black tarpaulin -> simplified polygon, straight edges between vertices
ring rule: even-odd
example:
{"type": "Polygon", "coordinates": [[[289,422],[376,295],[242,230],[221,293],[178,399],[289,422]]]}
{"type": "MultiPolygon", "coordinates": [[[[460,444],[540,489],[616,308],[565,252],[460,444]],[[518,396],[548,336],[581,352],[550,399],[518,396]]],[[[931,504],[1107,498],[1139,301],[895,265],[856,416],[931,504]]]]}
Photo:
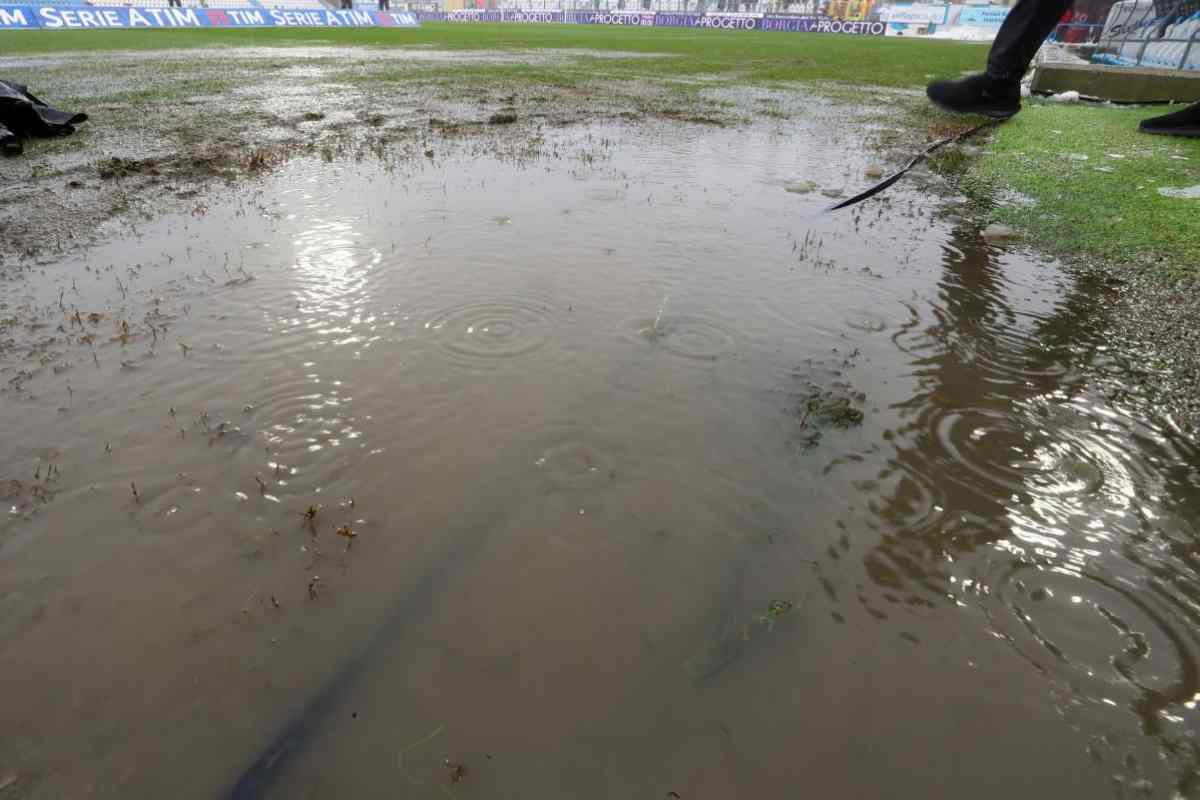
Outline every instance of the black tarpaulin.
{"type": "Polygon", "coordinates": [[[50,107],[30,94],[26,86],[0,79],[0,150],[6,154],[19,154],[22,150],[22,139],[29,137],[50,137],[67,135],[74,132],[74,126],[87,120],[86,114],[65,112],[50,107]]]}

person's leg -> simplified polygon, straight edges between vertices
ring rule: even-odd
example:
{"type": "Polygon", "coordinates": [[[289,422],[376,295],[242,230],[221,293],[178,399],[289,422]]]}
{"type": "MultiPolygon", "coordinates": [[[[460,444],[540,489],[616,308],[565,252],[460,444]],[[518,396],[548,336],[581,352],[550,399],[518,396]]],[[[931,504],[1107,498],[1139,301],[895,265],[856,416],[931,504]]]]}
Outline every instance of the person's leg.
{"type": "Polygon", "coordinates": [[[1019,0],[1006,17],[994,41],[988,58],[987,75],[996,81],[1020,82],[1041,45],[1054,29],[1064,14],[1073,5],[1073,0],[1019,0]]]}
{"type": "Polygon", "coordinates": [[[940,81],[929,84],[927,94],[930,100],[942,109],[958,113],[977,114],[999,119],[1011,117],[1020,110],[1020,81],[1040,46],[1074,0],[1020,0],[1009,13],[997,34],[990,51],[986,73],[952,81],[940,81]]]}

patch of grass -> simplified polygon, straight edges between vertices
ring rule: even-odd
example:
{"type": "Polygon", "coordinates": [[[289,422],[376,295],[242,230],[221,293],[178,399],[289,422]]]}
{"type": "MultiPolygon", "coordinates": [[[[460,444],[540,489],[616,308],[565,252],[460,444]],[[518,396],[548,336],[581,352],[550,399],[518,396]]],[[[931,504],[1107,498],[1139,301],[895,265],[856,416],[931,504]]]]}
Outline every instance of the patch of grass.
{"type": "Polygon", "coordinates": [[[1120,266],[1137,266],[1168,279],[1194,274],[1200,267],[1200,200],[1169,198],[1158,193],[1160,187],[1187,187],[1200,185],[1200,141],[1149,136],[1137,132],[1138,121],[1166,109],[1067,106],[1033,103],[1014,119],[998,128],[979,161],[968,171],[963,185],[970,195],[985,202],[989,219],[1020,228],[1036,246],[1066,256],[1084,256],[1120,266]],[[1013,203],[1012,192],[1020,193],[1013,203]]]}
{"type": "Polygon", "coordinates": [[[923,84],[929,75],[952,76],[981,65],[987,49],[983,46],[941,41],[820,34],[776,33],[579,25],[537,25],[428,23],[417,29],[269,29],[113,31],[36,31],[0,32],[0,51],[6,55],[75,51],[140,50],[251,46],[433,46],[458,50],[576,49],[661,54],[670,58],[606,59],[605,71],[651,76],[670,77],[721,73],[750,81],[840,81],[863,85],[912,86],[923,84]]]}

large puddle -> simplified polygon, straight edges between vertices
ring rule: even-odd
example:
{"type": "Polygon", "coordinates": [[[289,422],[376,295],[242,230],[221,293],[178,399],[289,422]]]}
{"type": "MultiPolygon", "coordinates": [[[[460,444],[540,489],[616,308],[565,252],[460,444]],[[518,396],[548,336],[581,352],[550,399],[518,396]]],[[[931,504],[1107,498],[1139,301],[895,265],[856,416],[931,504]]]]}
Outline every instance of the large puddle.
{"type": "Polygon", "coordinates": [[[650,798],[1195,796],[1198,579],[1196,450],[1164,424],[1147,422],[1087,388],[1084,372],[1109,356],[1090,322],[1096,298],[1044,261],[995,249],[909,184],[851,213],[818,215],[828,197],[867,184],[859,138],[815,124],[778,123],[719,130],[692,124],[546,131],[540,157],[500,160],[467,145],[412,164],[292,162],[261,183],[119,233],[89,254],[0,283],[2,331],[0,586],[0,796],[650,798]]]}

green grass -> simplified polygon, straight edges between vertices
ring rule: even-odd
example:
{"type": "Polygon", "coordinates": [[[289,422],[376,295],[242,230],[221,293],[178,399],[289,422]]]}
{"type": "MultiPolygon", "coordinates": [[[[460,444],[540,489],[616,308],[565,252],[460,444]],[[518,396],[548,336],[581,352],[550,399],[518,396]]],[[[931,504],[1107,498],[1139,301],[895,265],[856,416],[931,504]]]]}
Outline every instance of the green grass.
{"type": "Polygon", "coordinates": [[[1006,189],[1036,200],[1036,205],[1007,204],[992,207],[991,219],[1021,228],[1038,247],[1063,255],[1088,257],[1116,265],[1147,268],[1168,279],[1194,273],[1200,266],[1200,201],[1160,196],[1158,188],[1200,186],[1200,141],[1150,136],[1137,132],[1138,121],[1167,110],[1036,103],[999,128],[982,158],[967,171],[967,188],[978,196],[1004,200],[1006,189]]]}
{"type": "Polygon", "coordinates": [[[713,74],[733,75],[749,81],[840,81],[879,86],[913,86],[925,83],[930,75],[951,76],[982,66],[987,48],[953,42],[821,34],[777,33],[572,25],[456,24],[434,22],[415,29],[285,29],[110,31],[38,31],[0,32],[0,52],[6,56],[65,51],[135,50],[202,47],[337,45],[352,46],[426,46],[462,50],[519,50],[564,48],[658,54],[665,57],[606,60],[611,69],[647,75],[678,76],[713,74]]]}

